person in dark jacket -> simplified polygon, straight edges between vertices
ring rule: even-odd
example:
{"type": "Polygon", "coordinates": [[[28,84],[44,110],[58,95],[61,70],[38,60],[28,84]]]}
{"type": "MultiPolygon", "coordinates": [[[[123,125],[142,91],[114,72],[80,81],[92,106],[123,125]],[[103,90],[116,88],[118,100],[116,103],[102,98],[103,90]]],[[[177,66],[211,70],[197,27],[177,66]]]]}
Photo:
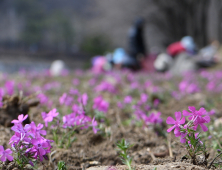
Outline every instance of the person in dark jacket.
{"type": "Polygon", "coordinates": [[[140,59],[145,57],[146,55],[146,51],[144,37],[144,24],[145,26],[144,19],[142,18],[138,18],[135,22],[133,26],[130,28],[128,36],[129,40],[128,41],[128,53],[130,60],[129,58],[129,63],[125,64],[134,69],[138,69],[141,67],[140,60],[140,59]]]}

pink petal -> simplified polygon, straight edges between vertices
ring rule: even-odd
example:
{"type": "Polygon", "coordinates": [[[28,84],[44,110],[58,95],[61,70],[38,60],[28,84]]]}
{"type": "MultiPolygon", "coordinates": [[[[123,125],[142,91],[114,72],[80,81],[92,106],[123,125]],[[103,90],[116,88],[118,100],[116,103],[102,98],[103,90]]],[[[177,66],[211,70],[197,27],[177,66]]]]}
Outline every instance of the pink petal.
{"type": "Polygon", "coordinates": [[[206,110],[202,107],[203,108],[200,108],[198,112],[199,112],[199,115],[205,115],[206,114],[206,110]]]}
{"type": "Polygon", "coordinates": [[[176,126],[175,125],[173,126],[168,129],[167,128],[167,132],[171,132],[176,126]]]}
{"type": "Polygon", "coordinates": [[[185,122],[185,117],[183,117],[179,122],[179,124],[184,124],[185,122]]]}
{"type": "Polygon", "coordinates": [[[175,128],[174,132],[175,136],[176,137],[182,136],[181,135],[181,133],[179,128],[175,128]]]}
{"type": "Polygon", "coordinates": [[[182,136],[180,140],[181,143],[185,143],[186,142],[186,138],[182,138],[182,136]]]}
{"type": "Polygon", "coordinates": [[[14,160],[13,159],[13,156],[9,155],[6,155],[7,159],[10,161],[14,160]]]}
{"type": "Polygon", "coordinates": [[[185,110],[183,110],[183,116],[189,116],[193,114],[185,110]]]}
{"type": "Polygon", "coordinates": [[[172,117],[168,117],[166,121],[167,124],[175,124],[176,122],[172,117]]]}
{"type": "Polygon", "coordinates": [[[181,118],[181,112],[175,112],[176,121],[179,121],[181,118]]]}
{"type": "Polygon", "coordinates": [[[197,136],[198,138],[199,133],[195,133],[195,139],[197,139],[197,136]]]}
{"type": "Polygon", "coordinates": [[[2,146],[0,146],[0,153],[3,152],[4,152],[4,147],[2,146]]]}
{"type": "Polygon", "coordinates": [[[39,148],[40,155],[45,155],[46,153],[46,152],[43,148],[39,148]]]}
{"type": "Polygon", "coordinates": [[[7,149],[6,148],[5,153],[10,154],[14,153],[10,150],[12,149],[7,149]]]}
{"type": "Polygon", "coordinates": [[[3,162],[7,161],[6,160],[5,154],[4,156],[3,154],[0,160],[3,162]]]}
{"type": "Polygon", "coordinates": [[[45,135],[47,134],[46,130],[40,130],[40,134],[45,135]]]}
{"type": "Polygon", "coordinates": [[[209,123],[210,121],[210,116],[206,116],[202,118],[206,120],[206,123],[209,123]]]}
{"type": "Polygon", "coordinates": [[[87,94],[85,92],[82,96],[82,102],[84,106],[86,106],[88,98],[87,94]]]}
{"type": "Polygon", "coordinates": [[[10,122],[16,124],[20,122],[18,120],[14,120],[10,122]]]}
{"type": "Polygon", "coordinates": [[[53,117],[55,117],[59,115],[59,113],[57,112],[55,113],[53,113],[53,117]]]}
{"type": "Polygon", "coordinates": [[[35,139],[32,139],[32,144],[34,145],[38,145],[39,143],[39,141],[35,139]]]}
{"type": "Polygon", "coordinates": [[[202,124],[199,124],[204,132],[208,131],[208,129],[205,125],[201,123],[202,124]]]}
{"type": "Polygon", "coordinates": [[[23,119],[24,121],[28,116],[28,114],[26,114],[23,119]]]}
{"type": "Polygon", "coordinates": [[[47,116],[45,112],[42,112],[41,114],[43,119],[45,119],[46,115],[47,116]]]}
{"type": "Polygon", "coordinates": [[[22,114],[18,116],[18,120],[22,120],[24,116],[23,114],[22,114]]]}
{"type": "Polygon", "coordinates": [[[194,106],[189,106],[188,108],[191,112],[195,112],[196,110],[194,106]]]}

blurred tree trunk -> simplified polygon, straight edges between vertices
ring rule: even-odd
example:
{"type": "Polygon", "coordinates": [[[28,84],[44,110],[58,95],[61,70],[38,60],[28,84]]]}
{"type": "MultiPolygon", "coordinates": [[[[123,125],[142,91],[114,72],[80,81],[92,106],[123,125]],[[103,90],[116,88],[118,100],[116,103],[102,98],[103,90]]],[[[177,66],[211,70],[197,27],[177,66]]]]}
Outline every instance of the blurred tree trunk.
{"type": "Polygon", "coordinates": [[[151,15],[148,20],[157,26],[161,30],[163,30],[168,40],[166,40],[165,45],[167,45],[173,42],[178,41],[184,36],[188,35],[192,36],[195,40],[199,47],[203,47],[204,46],[208,43],[207,30],[207,22],[208,8],[211,0],[172,0],[168,1],[164,0],[153,0],[153,3],[157,6],[158,10],[157,10],[155,15],[151,15]]]}

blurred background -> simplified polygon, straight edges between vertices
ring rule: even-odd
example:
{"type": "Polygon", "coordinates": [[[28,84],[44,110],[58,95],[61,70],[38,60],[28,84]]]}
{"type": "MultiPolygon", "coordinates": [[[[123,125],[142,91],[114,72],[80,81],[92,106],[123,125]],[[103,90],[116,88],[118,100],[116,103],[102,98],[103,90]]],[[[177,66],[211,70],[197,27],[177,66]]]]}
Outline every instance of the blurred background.
{"type": "Polygon", "coordinates": [[[149,53],[156,51],[160,52],[165,51],[166,47],[172,43],[178,41],[184,36],[188,35],[193,37],[196,44],[200,49],[215,40],[222,42],[222,0],[161,0],[120,0],[116,1],[104,0],[0,0],[0,70],[8,69],[8,67],[14,64],[10,71],[16,70],[21,67],[33,67],[32,63],[35,63],[35,67],[46,68],[54,59],[61,59],[65,61],[70,68],[85,68],[90,66],[90,59],[96,55],[103,55],[107,52],[111,52],[118,47],[126,48],[128,32],[137,17],[143,17],[145,21],[144,36],[146,43],[146,48],[149,53]]]}

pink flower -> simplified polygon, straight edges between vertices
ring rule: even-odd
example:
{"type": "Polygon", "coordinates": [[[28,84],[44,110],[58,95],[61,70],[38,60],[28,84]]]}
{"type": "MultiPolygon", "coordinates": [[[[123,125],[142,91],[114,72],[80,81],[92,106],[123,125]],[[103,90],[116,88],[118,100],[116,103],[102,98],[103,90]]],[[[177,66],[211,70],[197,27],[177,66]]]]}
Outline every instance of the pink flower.
{"type": "Polygon", "coordinates": [[[67,96],[66,92],[65,94],[64,92],[63,94],[59,99],[61,105],[65,103],[67,96]]]}
{"type": "Polygon", "coordinates": [[[43,157],[47,152],[48,148],[50,148],[50,145],[48,144],[49,143],[40,138],[36,139],[32,139],[32,143],[34,146],[33,152],[34,150],[36,153],[36,157],[38,156],[41,162],[43,161],[43,157]]]}
{"type": "Polygon", "coordinates": [[[128,104],[132,102],[132,97],[130,96],[126,96],[124,99],[124,103],[128,104]]]}
{"type": "Polygon", "coordinates": [[[16,124],[21,124],[26,118],[27,120],[28,115],[25,115],[25,116],[22,114],[18,116],[18,120],[14,120],[10,122],[16,124]]]}
{"type": "Polygon", "coordinates": [[[101,96],[99,96],[95,98],[94,99],[93,109],[98,109],[100,111],[105,113],[105,111],[106,113],[109,107],[109,103],[104,100],[103,99],[101,96]]]}
{"type": "Polygon", "coordinates": [[[40,101],[41,104],[46,104],[47,103],[49,99],[48,98],[45,94],[41,93],[37,95],[37,97],[40,101]]]}
{"type": "Polygon", "coordinates": [[[200,108],[199,111],[194,108],[196,107],[190,106],[188,108],[191,112],[191,113],[185,110],[183,111],[183,115],[186,116],[190,116],[189,119],[190,121],[191,119],[194,123],[194,130],[198,129],[197,128],[199,124],[200,125],[203,131],[206,132],[208,129],[204,123],[209,123],[210,121],[210,117],[208,116],[202,117],[202,116],[207,114],[206,110],[204,108],[200,108]]]}
{"type": "Polygon", "coordinates": [[[82,103],[85,107],[87,104],[88,97],[86,93],[85,92],[82,96],[82,103]]]}
{"type": "Polygon", "coordinates": [[[92,127],[95,134],[97,133],[98,129],[96,129],[97,124],[98,126],[96,119],[95,121],[95,116],[92,120],[92,127]]]}
{"type": "Polygon", "coordinates": [[[141,94],[140,98],[141,96],[140,102],[142,103],[146,103],[148,98],[148,95],[144,93],[142,94],[141,94]]]}
{"type": "Polygon", "coordinates": [[[1,161],[4,162],[6,161],[6,157],[9,161],[12,161],[13,160],[13,156],[11,156],[12,152],[11,149],[6,149],[5,151],[3,146],[0,146],[0,151],[1,161]]]}
{"type": "Polygon", "coordinates": [[[58,114],[59,114],[55,108],[53,109],[47,114],[44,112],[42,112],[42,117],[45,122],[45,126],[48,127],[48,122],[52,122],[54,117],[58,116],[58,114]]]}
{"type": "Polygon", "coordinates": [[[149,117],[150,118],[150,122],[154,124],[161,124],[162,122],[162,120],[160,116],[161,116],[161,112],[156,112],[158,113],[151,113],[149,117]]]}
{"type": "Polygon", "coordinates": [[[78,95],[79,93],[80,92],[76,89],[71,88],[69,92],[69,94],[74,95],[78,95]]]}
{"type": "Polygon", "coordinates": [[[174,124],[171,128],[167,129],[167,132],[170,132],[175,128],[174,132],[175,134],[178,133],[179,129],[180,131],[180,125],[184,124],[185,122],[185,118],[184,116],[181,120],[181,112],[175,112],[175,116],[176,120],[175,121],[172,117],[168,117],[166,121],[167,124],[174,124]]]}
{"type": "Polygon", "coordinates": [[[36,138],[40,138],[42,134],[43,135],[46,135],[48,133],[44,130],[40,130],[43,128],[43,124],[40,124],[40,122],[36,128],[36,126],[34,122],[33,121],[30,123],[31,129],[31,133],[32,131],[33,135],[34,133],[36,138]]]}
{"type": "Polygon", "coordinates": [[[14,91],[14,87],[15,83],[14,81],[7,81],[5,84],[5,86],[6,90],[9,95],[13,95],[14,91]]]}

